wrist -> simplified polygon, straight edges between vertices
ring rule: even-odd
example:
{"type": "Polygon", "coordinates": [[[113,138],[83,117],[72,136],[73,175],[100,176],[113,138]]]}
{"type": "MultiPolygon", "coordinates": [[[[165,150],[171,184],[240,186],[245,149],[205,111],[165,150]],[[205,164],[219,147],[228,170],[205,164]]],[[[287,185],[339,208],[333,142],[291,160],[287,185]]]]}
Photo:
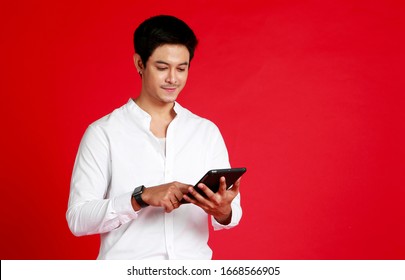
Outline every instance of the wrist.
{"type": "Polygon", "coordinates": [[[136,202],[135,198],[131,195],[131,204],[134,211],[136,211],[136,212],[141,210],[142,209],[140,205],[136,202]]]}
{"type": "Polygon", "coordinates": [[[232,219],[232,209],[231,209],[228,214],[221,214],[223,215],[214,216],[215,220],[219,223],[223,225],[227,225],[230,224],[230,223],[232,219]]]}
{"type": "Polygon", "coordinates": [[[134,203],[133,205],[134,209],[138,209],[137,205],[140,208],[145,208],[150,205],[144,201],[142,196],[143,192],[144,194],[145,188],[142,184],[142,186],[136,187],[133,192],[132,194],[132,198],[134,198],[130,201],[134,203]]]}

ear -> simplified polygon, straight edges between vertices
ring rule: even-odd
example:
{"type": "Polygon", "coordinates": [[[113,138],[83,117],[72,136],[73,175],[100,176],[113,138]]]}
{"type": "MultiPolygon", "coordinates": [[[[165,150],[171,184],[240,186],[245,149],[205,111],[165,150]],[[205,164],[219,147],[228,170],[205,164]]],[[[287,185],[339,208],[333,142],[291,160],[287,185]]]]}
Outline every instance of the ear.
{"type": "Polygon", "coordinates": [[[135,53],[133,56],[134,62],[134,64],[136,68],[138,73],[140,73],[144,70],[144,66],[141,58],[139,54],[135,53]]]}

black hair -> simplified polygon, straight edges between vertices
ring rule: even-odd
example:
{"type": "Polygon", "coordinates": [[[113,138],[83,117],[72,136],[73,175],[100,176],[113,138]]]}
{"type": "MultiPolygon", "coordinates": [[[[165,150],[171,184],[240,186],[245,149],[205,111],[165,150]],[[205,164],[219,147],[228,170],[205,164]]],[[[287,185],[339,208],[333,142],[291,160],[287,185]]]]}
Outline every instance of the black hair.
{"type": "Polygon", "coordinates": [[[190,56],[190,62],[194,55],[194,51],[198,42],[194,33],[190,27],[183,21],[173,16],[165,15],[158,15],[150,18],[141,23],[135,31],[134,34],[134,44],[135,52],[140,55],[144,67],[146,67],[146,63],[156,48],[165,44],[174,44],[183,45],[188,49],[190,56]]]}

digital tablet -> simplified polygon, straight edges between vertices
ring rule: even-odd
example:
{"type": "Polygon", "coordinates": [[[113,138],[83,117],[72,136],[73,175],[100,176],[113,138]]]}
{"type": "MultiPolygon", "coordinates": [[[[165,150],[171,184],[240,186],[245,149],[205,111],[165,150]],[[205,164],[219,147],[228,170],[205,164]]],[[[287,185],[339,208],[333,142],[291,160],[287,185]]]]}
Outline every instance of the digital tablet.
{"type": "MultiPolygon", "coordinates": [[[[226,181],[227,189],[231,188],[234,183],[246,172],[247,168],[229,168],[227,169],[214,169],[207,172],[197,183],[194,188],[198,193],[205,197],[205,193],[199,188],[198,189],[198,184],[203,183],[215,193],[219,190],[220,182],[220,177],[225,177],[226,181]]],[[[186,194],[191,198],[193,198],[191,194],[186,194]]],[[[184,198],[181,202],[184,203],[185,202],[184,198]]]]}

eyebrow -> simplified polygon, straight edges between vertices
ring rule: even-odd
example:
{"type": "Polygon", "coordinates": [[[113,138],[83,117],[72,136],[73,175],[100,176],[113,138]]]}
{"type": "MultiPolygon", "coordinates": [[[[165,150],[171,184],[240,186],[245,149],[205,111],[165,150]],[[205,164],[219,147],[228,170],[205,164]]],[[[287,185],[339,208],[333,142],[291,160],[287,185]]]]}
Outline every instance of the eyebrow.
{"type": "MultiPolygon", "coordinates": [[[[169,66],[170,64],[166,62],[158,60],[159,61],[155,61],[155,63],[160,64],[168,65],[169,66]]],[[[188,62],[184,62],[177,65],[178,66],[184,66],[182,65],[186,66],[190,64],[188,62]]]]}

